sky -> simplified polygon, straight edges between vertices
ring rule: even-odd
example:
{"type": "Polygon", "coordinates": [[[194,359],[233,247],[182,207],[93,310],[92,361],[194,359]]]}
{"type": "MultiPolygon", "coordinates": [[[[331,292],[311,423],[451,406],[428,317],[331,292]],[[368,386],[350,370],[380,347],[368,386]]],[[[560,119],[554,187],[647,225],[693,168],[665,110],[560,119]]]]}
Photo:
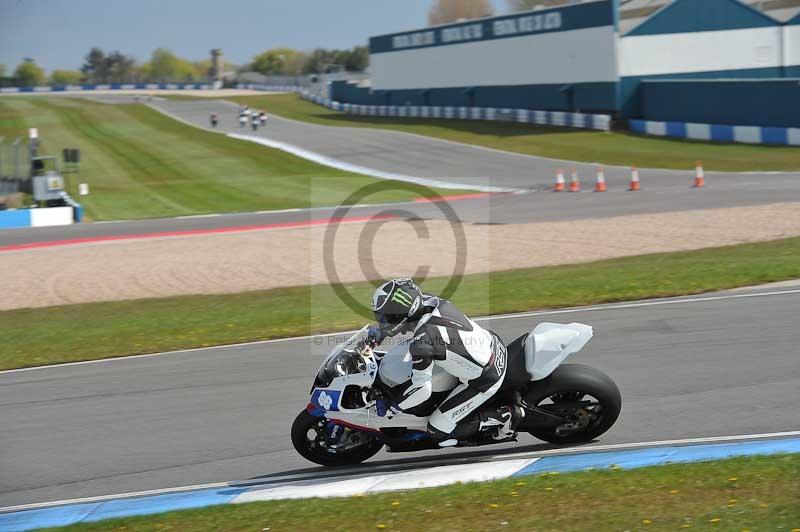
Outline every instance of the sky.
{"type": "Polygon", "coordinates": [[[96,46],[108,51],[117,49],[144,62],[155,48],[167,47],[181,57],[192,60],[207,59],[211,48],[222,48],[225,59],[239,65],[247,62],[258,52],[275,47],[286,47],[308,50],[318,47],[343,48],[366,44],[369,36],[418,28],[426,24],[427,11],[433,0],[0,0],[0,62],[11,72],[24,57],[31,57],[49,72],[55,69],[79,69],[90,48],[96,46]]]}

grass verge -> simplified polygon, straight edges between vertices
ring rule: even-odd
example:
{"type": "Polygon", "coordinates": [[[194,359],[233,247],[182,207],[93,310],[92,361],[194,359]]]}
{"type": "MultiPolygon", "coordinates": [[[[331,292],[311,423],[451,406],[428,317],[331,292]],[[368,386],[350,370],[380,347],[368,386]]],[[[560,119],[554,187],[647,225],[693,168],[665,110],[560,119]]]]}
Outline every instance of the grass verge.
{"type": "MultiPolygon", "coordinates": [[[[0,369],[6,369],[163,351],[344,330],[363,324],[366,320],[344,306],[327,284],[224,295],[189,296],[95,303],[0,312],[0,329],[5,333],[0,346],[0,369]]],[[[796,278],[800,278],[800,237],[773,241],[688,251],[627,257],[581,264],[513,270],[466,276],[452,299],[464,311],[473,316],[697,293],[796,278]]],[[[369,282],[345,286],[357,300],[367,303],[373,289],[369,282]]],[[[429,279],[423,286],[430,293],[439,293],[445,285],[444,279],[429,279]]]]}
{"type": "MultiPolygon", "coordinates": [[[[131,219],[226,212],[298,208],[340,204],[352,191],[379,180],[320,165],[281,151],[188,126],[140,104],[105,104],[78,98],[36,96],[0,98],[0,134],[9,142],[18,136],[26,136],[28,127],[38,127],[42,138],[41,153],[59,155],[65,147],[81,149],[81,181],[90,183],[91,195],[82,198],[88,218],[96,220],[131,219]]],[[[403,190],[389,190],[368,198],[372,202],[404,200],[426,195],[426,188],[414,185],[403,190]]]]}
{"type": "Polygon", "coordinates": [[[747,457],[711,462],[667,465],[630,470],[599,470],[556,475],[545,475],[351,498],[274,501],[222,506],[75,525],[58,530],[82,532],[107,531],[189,531],[222,530],[230,532],[267,530],[271,532],[316,530],[345,531],[399,530],[408,531],[584,530],[601,531],[713,530],[718,531],[765,530],[800,530],[800,454],[747,457]]]}
{"type": "Polygon", "coordinates": [[[648,168],[694,169],[696,159],[702,160],[706,169],[722,171],[789,171],[800,170],[800,148],[738,144],[725,144],[650,137],[621,132],[605,132],[501,122],[355,116],[333,111],[302,99],[296,94],[276,94],[259,96],[238,96],[225,99],[249,105],[287,118],[324,125],[389,129],[508,151],[559,159],[627,166],[632,165],[648,168]]]}

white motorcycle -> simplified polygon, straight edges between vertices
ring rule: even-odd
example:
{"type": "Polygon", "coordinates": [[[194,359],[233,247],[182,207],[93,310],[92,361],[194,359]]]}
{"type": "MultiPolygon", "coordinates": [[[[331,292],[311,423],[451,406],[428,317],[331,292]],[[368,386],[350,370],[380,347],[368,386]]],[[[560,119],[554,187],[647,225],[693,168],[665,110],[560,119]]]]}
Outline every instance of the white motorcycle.
{"type": "MultiPolygon", "coordinates": [[[[307,408],[296,417],[291,430],[292,444],[303,457],[319,465],[336,466],[357,464],[373,456],[385,446],[389,452],[408,452],[439,448],[426,431],[428,417],[458,383],[457,379],[435,366],[432,381],[432,397],[410,412],[385,411],[385,405],[394,403],[410,384],[412,365],[407,341],[401,342],[386,352],[373,350],[364,344],[369,326],[365,327],[330,352],[317,373],[307,408]]],[[[525,409],[525,416],[517,428],[547,442],[569,444],[593,440],[610,429],[617,419],[621,409],[621,397],[618,387],[607,375],[589,366],[563,363],[567,357],[583,348],[593,335],[592,327],[582,324],[541,323],[533,331],[518,338],[508,345],[507,373],[502,387],[484,406],[518,405],[525,409]]],[[[479,432],[467,441],[459,441],[458,446],[473,446],[497,443],[487,432],[479,432]]]]}

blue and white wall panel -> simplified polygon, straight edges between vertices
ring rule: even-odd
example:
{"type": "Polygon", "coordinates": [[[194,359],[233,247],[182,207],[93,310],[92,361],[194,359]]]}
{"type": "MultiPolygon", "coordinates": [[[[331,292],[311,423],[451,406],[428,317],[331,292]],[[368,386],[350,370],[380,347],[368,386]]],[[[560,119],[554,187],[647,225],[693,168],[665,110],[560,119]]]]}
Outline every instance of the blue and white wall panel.
{"type": "Polygon", "coordinates": [[[103,84],[52,86],[22,87],[8,87],[0,88],[0,93],[12,94],[15,93],[38,93],[61,92],[72,92],[102,90],[202,90],[214,89],[213,85],[207,84],[169,84],[165,83],[157,84],[147,84],[143,83],[131,84],[123,84],[116,83],[112,84],[103,84]]]}
{"type": "Polygon", "coordinates": [[[784,60],[785,76],[790,77],[800,77],[800,14],[787,22],[783,28],[784,60]]]}
{"type": "Polygon", "coordinates": [[[620,104],[624,116],[640,116],[641,110],[638,90],[641,79],[720,78],[769,78],[782,76],[787,55],[796,53],[785,48],[787,39],[784,28],[780,23],[759,11],[737,0],[675,0],[619,39],[620,104]]]}
{"type": "Polygon", "coordinates": [[[658,136],[717,142],[735,142],[740,143],[800,146],[800,128],[740,126],[678,122],[651,121],[646,120],[629,120],[630,129],[637,133],[658,136]]]}
{"type": "Polygon", "coordinates": [[[759,28],[675,34],[630,36],[622,38],[620,42],[620,77],[649,77],[665,74],[685,74],[722,71],[726,72],[757,69],[777,69],[781,67],[782,32],[781,27],[759,28]]]}
{"type": "MultiPolygon", "coordinates": [[[[611,94],[611,100],[600,103],[607,109],[613,109],[613,84],[617,82],[616,30],[613,0],[599,0],[575,5],[427,28],[415,31],[379,36],[370,39],[370,69],[373,91],[425,91],[431,93],[425,97],[438,102],[459,104],[465,93],[475,90],[476,106],[500,107],[504,91],[510,95],[510,88],[545,87],[553,93],[544,97],[555,100],[562,86],[572,84],[593,84],[607,86],[589,87],[583,90],[598,89],[603,97],[588,96],[589,100],[600,100],[611,94]]],[[[389,103],[403,103],[409,95],[404,94],[389,103]]],[[[514,98],[525,98],[517,93],[514,98]]]]}
{"type": "Polygon", "coordinates": [[[79,221],[80,213],[80,205],[74,204],[75,206],[52,207],[44,208],[6,210],[0,211],[0,229],[31,227],[40,227],[66,225],[72,224],[75,221],[79,221]]]}

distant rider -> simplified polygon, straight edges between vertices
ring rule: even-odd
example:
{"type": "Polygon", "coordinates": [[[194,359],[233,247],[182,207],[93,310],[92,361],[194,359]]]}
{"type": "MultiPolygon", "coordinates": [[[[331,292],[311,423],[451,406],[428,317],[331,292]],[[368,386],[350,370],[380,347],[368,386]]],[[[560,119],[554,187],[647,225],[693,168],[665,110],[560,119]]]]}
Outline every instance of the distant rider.
{"type": "Polygon", "coordinates": [[[384,283],[374,293],[371,306],[379,325],[370,328],[367,342],[374,346],[387,337],[414,330],[409,350],[413,362],[411,384],[393,408],[403,411],[419,405],[431,397],[433,368],[437,366],[462,381],[429,417],[428,431],[439,446],[449,446],[466,439],[483,430],[492,430],[494,440],[504,440],[514,436],[517,423],[525,414],[520,407],[505,407],[477,410],[501,388],[506,372],[507,351],[498,337],[468,318],[451,303],[438,297],[423,294],[411,278],[399,278],[384,283]]]}

